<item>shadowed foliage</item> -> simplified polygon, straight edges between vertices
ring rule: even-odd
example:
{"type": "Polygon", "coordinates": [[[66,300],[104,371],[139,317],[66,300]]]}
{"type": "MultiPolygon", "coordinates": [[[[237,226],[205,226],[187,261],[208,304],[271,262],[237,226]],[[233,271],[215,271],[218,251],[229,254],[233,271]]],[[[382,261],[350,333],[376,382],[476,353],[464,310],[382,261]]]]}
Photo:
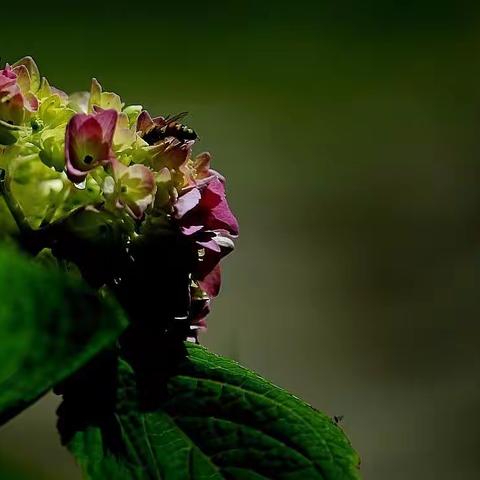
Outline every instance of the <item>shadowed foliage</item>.
{"type": "MultiPolygon", "coordinates": [[[[159,364],[151,365],[149,377],[139,376],[130,363],[122,359],[114,363],[118,373],[116,385],[97,381],[97,390],[87,383],[76,383],[76,387],[65,393],[65,400],[59,410],[59,425],[63,440],[74,455],[88,478],[153,479],[289,479],[359,479],[358,458],[341,430],[331,419],[236,363],[211,353],[198,345],[186,343],[174,351],[160,348],[159,364]],[[91,411],[91,417],[78,424],[78,413],[91,411]]],[[[90,374],[103,371],[92,366],[90,374]]]]}
{"type": "Polygon", "coordinates": [[[0,289],[2,296],[0,307],[0,423],[4,423],[40,397],[56,384],[70,375],[116,339],[127,323],[125,316],[115,302],[109,298],[101,299],[81,281],[53,269],[48,269],[36,264],[12,250],[1,248],[0,253],[0,289]]]}

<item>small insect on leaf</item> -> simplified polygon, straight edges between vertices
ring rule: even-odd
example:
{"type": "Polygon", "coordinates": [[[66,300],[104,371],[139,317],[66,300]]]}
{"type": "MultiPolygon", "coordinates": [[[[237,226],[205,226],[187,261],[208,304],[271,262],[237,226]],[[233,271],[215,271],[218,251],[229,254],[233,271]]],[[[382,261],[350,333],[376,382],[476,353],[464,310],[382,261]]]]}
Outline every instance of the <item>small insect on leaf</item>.
{"type": "Polygon", "coordinates": [[[336,415],[333,417],[334,423],[338,425],[339,424],[343,421],[344,417],[344,415],[336,415]]]}

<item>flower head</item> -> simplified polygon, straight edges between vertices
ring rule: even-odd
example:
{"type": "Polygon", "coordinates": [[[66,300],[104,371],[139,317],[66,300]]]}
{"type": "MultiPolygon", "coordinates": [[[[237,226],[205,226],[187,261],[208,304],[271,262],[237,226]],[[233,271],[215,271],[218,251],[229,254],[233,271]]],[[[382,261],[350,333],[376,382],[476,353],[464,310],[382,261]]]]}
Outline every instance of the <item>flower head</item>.
{"type": "Polygon", "coordinates": [[[77,114],[72,117],[67,126],[65,140],[66,173],[70,180],[75,183],[81,183],[85,178],[89,171],[100,165],[111,162],[114,157],[112,149],[112,142],[118,115],[116,110],[111,109],[97,112],[93,114],[77,114]]]}
{"type": "MultiPolygon", "coordinates": [[[[41,77],[33,59],[27,57],[0,70],[0,166],[5,172],[2,193],[7,201],[2,212],[8,214],[12,229],[17,228],[34,250],[49,249],[54,257],[73,263],[87,281],[96,288],[104,285],[119,293],[118,286],[123,283],[124,291],[138,290],[139,295],[132,295],[133,300],[151,295],[141,289],[146,266],[160,259],[172,265],[162,272],[167,295],[173,301],[171,312],[188,319],[193,329],[205,326],[205,318],[209,311],[211,299],[218,294],[221,280],[219,261],[234,248],[233,240],[238,234],[238,224],[227,203],[224,178],[211,167],[210,153],[192,154],[197,137],[194,131],[178,122],[182,115],[153,117],[139,105],[125,106],[116,93],[105,91],[94,78],[89,91],[69,95],[51,86],[47,79],[41,77]]],[[[145,302],[157,300],[156,291],[145,302]]]]}

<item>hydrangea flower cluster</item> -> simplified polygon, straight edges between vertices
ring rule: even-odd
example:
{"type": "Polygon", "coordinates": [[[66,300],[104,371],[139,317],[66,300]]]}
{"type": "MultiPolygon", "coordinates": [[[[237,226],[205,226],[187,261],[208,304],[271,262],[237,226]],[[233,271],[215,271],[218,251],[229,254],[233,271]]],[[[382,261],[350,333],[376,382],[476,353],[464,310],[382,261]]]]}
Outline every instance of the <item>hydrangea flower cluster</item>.
{"type": "Polygon", "coordinates": [[[210,167],[211,157],[209,152],[194,156],[192,150],[197,136],[192,130],[169,118],[153,117],[139,105],[125,106],[117,94],[103,91],[99,83],[93,78],[90,91],[68,95],[50,85],[46,78],[42,78],[33,59],[27,56],[11,66],[7,64],[0,72],[0,166],[4,172],[2,188],[7,214],[16,221],[11,232],[19,235],[19,241],[36,255],[48,254],[62,264],[73,264],[96,289],[117,284],[127,268],[118,265],[126,258],[135,261],[134,248],[165,238],[174,238],[173,244],[184,244],[193,260],[188,265],[189,292],[190,296],[191,323],[203,327],[210,299],[217,295],[220,287],[219,261],[234,248],[233,240],[238,234],[238,224],[227,203],[225,192],[225,179],[210,167]],[[103,256],[106,263],[92,267],[103,256]]]}

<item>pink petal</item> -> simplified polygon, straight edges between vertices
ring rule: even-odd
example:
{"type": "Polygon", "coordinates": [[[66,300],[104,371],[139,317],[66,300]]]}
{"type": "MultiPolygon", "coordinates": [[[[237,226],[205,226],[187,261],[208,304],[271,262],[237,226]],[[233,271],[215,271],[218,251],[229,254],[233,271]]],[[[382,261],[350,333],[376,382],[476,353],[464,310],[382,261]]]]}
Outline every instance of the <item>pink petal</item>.
{"type": "Polygon", "coordinates": [[[181,218],[188,212],[192,209],[199,204],[201,198],[201,194],[198,189],[194,188],[180,197],[178,199],[175,205],[175,209],[174,214],[177,219],[181,218]]]}
{"type": "Polygon", "coordinates": [[[37,111],[39,107],[39,103],[37,97],[31,93],[27,93],[25,96],[25,107],[28,111],[33,112],[37,111]]]}
{"type": "Polygon", "coordinates": [[[7,87],[15,84],[15,79],[10,78],[2,74],[0,74],[0,90],[1,90],[7,87]]]}
{"type": "Polygon", "coordinates": [[[95,117],[88,116],[90,117],[83,121],[77,131],[71,130],[71,133],[75,135],[75,139],[77,143],[88,141],[94,143],[102,144],[103,138],[103,134],[101,126],[95,117]]]}
{"type": "MultiPolygon", "coordinates": [[[[208,281],[211,273],[216,270],[222,258],[229,254],[233,248],[233,243],[231,247],[222,242],[216,244],[220,247],[220,251],[216,251],[211,249],[206,248],[203,256],[202,261],[197,264],[197,268],[194,274],[194,278],[201,283],[201,282],[206,280],[208,281]]],[[[210,279],[210,280],[215,278],[215,276],[210,279]]],[[[219,270],[217,273],[219,274],[219,270]]]]}
{"type": "Polygon", "coordinates": [[[208,185],[205,194],[202,196],[201,207],[207,210],[207,215],[205,221],[205,226],[209,229],[214,230],[220,228],[224,228],[233,235],[237,236],[239,232],[239,228],[237,220],[231,211],[225,197],[225,190],[224,185],[218,178],[214,178],[208,185]]]}
{"type": "Polygon", "coordinates": [[[137,132],[144,132],[153,125],[153,121],[149,113],[145,110],[140,113],[140,114],[137,120],[137,132]]]}
{"type": "Polygon", "coordinates": [[[91,117],[90,115],[80,113],[75,115],[70,119],[70,120],[67,126],[67,130],[69,130],[72,132],[78,132],[79,129],[83,123],[91,117]]]}
{"type": "Polygon", "coordinates": [[[74,167],[73,166],[68,160],[67,156],[66,171],[67,176],[72,182],[77,184],[82,182],[86,177],[88,173],[89,172],[79,170],[74,167]]]}
{"type": "Polygon", "coordinates": [[[103,142],[110,144],[112,143],[116,125],[118,117],[118,112],[113,109],[108,109],[110,110],[105,110],[95,115],[95,119],[100,125],[103,132],[103,142]]]}
{"type": "Polygon", "coordinates": [[[206,249],[208,249],[212,251],[217,253],[221,252],[221,247],[212,239],[205,241],[199,240],[198,239],[196,243],[200,246],[206,249]]]}
{"type": "Polygon", "coordinates": [[[205,278],[199,282],[200,287],[212,298],[217,296],[220,290],[221,282],[221,273],[220,266],[218,263],[209,274],[205,276],[205,278]]]}
{"type": "Polygon", "coordinates": [[[182,225],[181,230],[181,232],[186,236],[190,236],[196,233],[201,231],[203,228],[203,226],[201,225],[190,225],[192,226],[184,227],[182,225]]]}
{"type": "Polygon", "coordinates": [[[17,77],[17,76],[13,70],[10,66],[11,65],[6,64],[5,68],[2,70],[0,70],[0,75],[4,76],[7,78],[15,80],[17,77]]]}

